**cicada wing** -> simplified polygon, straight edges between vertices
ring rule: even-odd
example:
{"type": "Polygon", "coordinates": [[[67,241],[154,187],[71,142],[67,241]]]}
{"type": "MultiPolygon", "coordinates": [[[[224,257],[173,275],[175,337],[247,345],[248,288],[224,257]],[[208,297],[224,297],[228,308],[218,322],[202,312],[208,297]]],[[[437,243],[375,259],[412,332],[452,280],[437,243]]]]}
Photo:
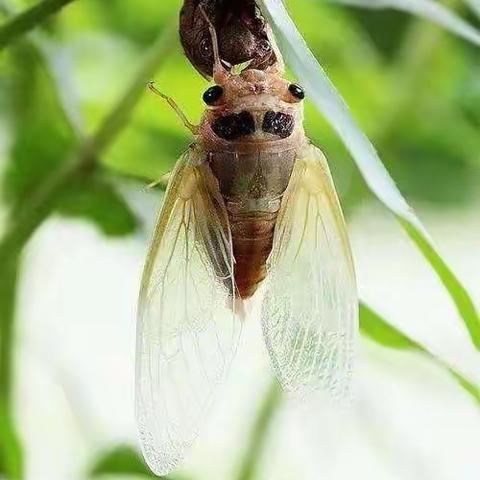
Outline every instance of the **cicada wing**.
{"type": "Polygon", "coordinates": [[[156,474],[166,474],[177,465],[197,435],[203,418],[211,403],[215,389],[224,377],[237,346],[241,323],[234,315],[235,295],[232,246],[225,208],[217,187],[207,167],[194,161],[187,153],[179,162],[173,174],[158,221],[144,272],[140,295],[137,325],[136,382],[136,409],[142,447],[147,463],[156,474]]]}
{"type": "Polygon", "coordinates": [[[273,249],[267,265],[268,271],[262,308],[262,322],[265,339],[275,373],[285,390],[301,395],[317,389],[325,389],[334,397],[343,398],[350,395],[350,381],[355,339],[358,326],[358,302],[354,268],[344,220],[326,160],[321,151],[313,146],[308,146],[299,153],[288,188],[284,196],[276,227],[273,249]]]}

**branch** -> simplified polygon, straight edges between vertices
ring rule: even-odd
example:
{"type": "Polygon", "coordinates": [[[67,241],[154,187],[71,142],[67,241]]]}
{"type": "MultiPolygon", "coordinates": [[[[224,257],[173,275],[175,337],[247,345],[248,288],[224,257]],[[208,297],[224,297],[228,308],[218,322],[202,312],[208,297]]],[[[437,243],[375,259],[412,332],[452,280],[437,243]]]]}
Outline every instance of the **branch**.
{"type": "Polygon", "coordinates": [[[146,81],[152,77],[160,64],[165,58],[174,45],[173,39],[175,31],[173,27],[169,27],[157,40],[146,55],[145,59],[137,74],[126,91],[93,135],[80,144],[78,148],[62,166],[51,174],[44,183],[39,185],[11,220],[0,243],[0,264],[4,263],[10,256],[19,254],[35,230],[49,215],[54,209],[58,199],[71,182],[79,176],[90,176],[98,166],[97,159],[108,147],[127,123],[134,108],[144,92],[146,81]]]}
{"type": "Polygon", "coordinates": [[[74,0],[44,0],[27,10],[19,14],[0,28],[0,51],[20,36],[28,32],[40,24],[49,16],[57,12],[65,6],[74,0]]]}

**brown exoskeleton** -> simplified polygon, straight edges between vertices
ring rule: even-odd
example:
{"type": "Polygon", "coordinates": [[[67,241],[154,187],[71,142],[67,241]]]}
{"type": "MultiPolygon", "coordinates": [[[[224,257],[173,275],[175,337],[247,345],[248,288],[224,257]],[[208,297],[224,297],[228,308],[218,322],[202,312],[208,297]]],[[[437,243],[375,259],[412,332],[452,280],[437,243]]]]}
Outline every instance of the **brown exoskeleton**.
{"type": "Polygon", "coordinates": [[[237,345],[241,326],[246,316],[245,304],[256,298],[261,305],[260,319],[274,371],[285,390],[301,394],[322,387],[339,396],[344,396],[348,389],[357,319],[357,297],[353,264],[343,217],[325,158],[306,138],[303,127],[303,88],[283,78],[283,66],[278,62],[264,71],[248,68],[236,75],[221,64],[212,28],[215,59],[213,76],[215,83],[203,95],[207,107],[199,126],[191,126],[171,99],[167,99],[194,134],[196,140],[179,161],[171,178],[144,271],[139,304],[137,339],[137,415],[145,459],[156,474],[166,474],[178,464],[195,438],[216,386],[225,375],[237,345]]]}
{"type": "Polygon", "coordinates": [[[184,0],[180,15],[179,33],[184,52],[192,64],[203,76],[211,77],[213,73],[213,46],[211,36],[209,32],[209,22],[213,25],[217,34],[220,54],[223,62],[233,65],[237,65],[251,60],[251,67],[263,70],[276,62],[275,54],[267,36],[268,28],[255,1],[256,0],[184,0]]]}

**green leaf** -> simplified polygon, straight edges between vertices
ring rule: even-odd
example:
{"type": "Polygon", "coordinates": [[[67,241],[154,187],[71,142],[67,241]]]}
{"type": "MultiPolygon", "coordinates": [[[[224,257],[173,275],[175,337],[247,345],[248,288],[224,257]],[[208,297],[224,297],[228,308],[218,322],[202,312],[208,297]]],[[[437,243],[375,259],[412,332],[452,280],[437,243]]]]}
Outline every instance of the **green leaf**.
{"type": "Polygon", "coordinates": [[[65,161],[76,142],[75,134],[65,120],[52,79],[46,72],[42,61],[32,46],[22,44],[11,51],[15,74],[10,89],[9,108],[14,119],[15,135],[10,153],[10,159],[3,178],[5,198],[14,211],[29,198],[32,192],[42,183],[65,161]]]}
{"type": "Polygon", "coordinates": [[[18,15],[0,27],[0,51],[7,45],[34,28],[42,22],[49,16],[57,12],[66,5],[74,0],[43,0],[18,15]]]}
{"type": "Polygon", "coordinates": [[[260,0],[260,4],[276,35],[281,49],[293,70],[302,82],[313,102],[334,128],[351,154],[371,191],[392,211],[435,271],[446,288],[466,326],[474,345],[480,351],[480,319],[473,303],[466,291],[435,249],[425,228],[398,189],[379,157],[374,147],[358,126],[350,114],[347,106],[308,47],[289,15],[282,1],[278,0],[260,0]]]}
{"type": "Polygon", "coordinates": [[[1,478],[3,473],[8,480],[23,480],[23,456],[20,442],[16,434],[12,420],[9,414],[7,413],[3,403],[0,403],[0,476],[1,478]]]}
{"type": "Polygon", "coordinates": [[[91,471],[91,477],[97,477],[102,475],[111,474],[139,475],[151,478],[156,478],[144,463],[141,457],[135,450],[128,446],[119,446],[106,453],[97,460],[91,471]]]}
{"type": "Polygon", "coordinates": [[[480,46],[480,31],[475,28],[460,17],[451,9],[432,0],[416,0],[412,2],[411,0],[332,0],[338,3],[359,7],[378,9],[389,8],[407,12],[433,22],[454,34],[469,41],[475,45],[480,46]]]}
{"type": "MultiPolygon", "coordinates": [[[[42,60],[32,46],[24,45],[14,49],[14,55],[17,65],[18,87],[13,88],[14,92],[10,101],[10,107],[14,114],[17,126],[16,134],[11,151],[11,160],[8,164],[3,179],[5,197],[14,212],[31,199],[32,192],[36,191],[39,184],[48,183],[53,171],[58,170],[69,158],[69,153],[73,151],[78,141],[76,135],[65,118],[65,114],[56,92],[53,80],[46,72],[42,60]]],[[[96,224],[104,234],[111,236],[122,236],[133,232],[137,225],[135,216],[122,198],[106,180],[79,174],[78,178],[73,178],[69,184],[64,187],[57,200],[55,210],[63,215],[78,218],[83,218],[96,224]]]]}
{"type": "Polygon", "coordinates": [[[389,324],[375,312],[365,304],[360,304],[360,330],[363,335],[380,344],[386,347],[394,349],[420,351],[425,351],[420,345],[398,330],[393,327],[389,324]]]}
{"type": "Polygon", "coordinates": [[[417,228],[403,218],[399,217],[399,220],[409,235],[416,244],[435,271],[443,284],[450,293],[455,302],[458,310],[461,314],[471,338],[475,346],[480,350],[480,334],[478,313],[475,306],[468,293],[446,263],[437,252],[428,238],[417,228]]]}
{"type": "Polygon", "coordinates": [[[10,480],[19,480],[23,478],[23,454],[21,444],[16,433],[11,413],[12,407],[12,392],[14,369],[14,357],[15,335],[14,320],[18,272],[19,265],[17,256],[11,256],[2,265],[0,269],[0,478],[3,472],[10,480]]]}
{"type": "Polygon", "coordinates": [[[360,329],[363,335],[373,341],[385,347],[398,350],[415,351],[428,357],[439,366],[449,372],[455,380],[476,402],[480,404],[480,388],[468,379],[457,370],[449,365],[444,361],[433,354],[424,347],[399,330],[388,322],[364,303],[360,304],[360,329]]]}
{"type": "Polygon", "coordinates": [[[115,190],[112,185],[101,179],[95,177],[82,180],[78,180],[72,185],[64,191],[58,202],[57,212],[70,217],[79,218],[83,218],[92,222],[107,236],[122,236],[130,234],[134,232],[137,226],[137,219],[126,202],[115,190]]]}
{"type": "Polygon", "coordinates": [[[387,10],[378,10],[359,8],[351,8],[351,14],[357,21],[364,30],[366,35],[370,37],[380,52],[389,59],[393,57],[397,52],[402,42],[403,37],[412,18],[403,12],[387,10]]]}
{"type": "MultiPolygon", "coordinates": [[[[165,480],[173,480],[173,477],[158,477],[151,472],[144,462],[140,454],[130,446],[124,445],[120,445],[105,453],[98,458],[91,470],[90,475],[93,479],[104,475],[132,475],[155,479],[162,478],[165,480]]],[[[175,477],[176,480],[182,480],[178,477],[175,477]]]]}
{"type": "Polygon", "coordinates": [[[457,371],[453,368],[447,367],[450,373],[461,386],[480,404],[480,388],[468,380],[457,371]]]}

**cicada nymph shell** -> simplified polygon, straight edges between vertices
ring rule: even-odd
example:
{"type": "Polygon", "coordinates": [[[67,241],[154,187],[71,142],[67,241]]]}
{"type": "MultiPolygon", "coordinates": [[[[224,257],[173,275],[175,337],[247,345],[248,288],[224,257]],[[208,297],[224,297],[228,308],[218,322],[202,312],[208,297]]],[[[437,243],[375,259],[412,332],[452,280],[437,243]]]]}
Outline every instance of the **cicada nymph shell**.
{"type": "Polygon", "coordinates": [[[180,13],[180,37],[186,55],[194,67],[204,76],[211,77],[213,73],[214,58],[212,40],[209,29],[209,22],[214,25],[217,34],[220,54],[223,61],[231,65],[236,65],[251,61],[251,68],[264,69],[276,62],[275,54],[268,37],[268,28],[254,0],[185,0],[180,13]]]}
{"type": "MultiPolygon", "coordinates": [[[[197,435],[218,385],[226,374],[236,350],[243,321],[261,321],[266,345],[275,374],[286,391],[302,396],[323,388],[336,397],[348,396],[358,312],[356,285],[352,257],[342,213],[325,157],[306,137],[303,128],[303,101],[305,94],[301,86],[284,79],[282,65],[278,62],[265,69],[248,68],[236,75],[221,62],[213,28],[213,84],[203,95],[206,109],[199,126],[195,127],[182,118],[195,135],[194,142],[178,163],[171,177],[144,270],[139,304],[137,338],[137,413],[144,455],[152,470],[165,475],[180,462],[197,435]],[[261,306],[260,318],[245,318],[243,304],[258,295],[261,306]]],[[[167,100],[178,110],[172,99],[167,100]]]]}

